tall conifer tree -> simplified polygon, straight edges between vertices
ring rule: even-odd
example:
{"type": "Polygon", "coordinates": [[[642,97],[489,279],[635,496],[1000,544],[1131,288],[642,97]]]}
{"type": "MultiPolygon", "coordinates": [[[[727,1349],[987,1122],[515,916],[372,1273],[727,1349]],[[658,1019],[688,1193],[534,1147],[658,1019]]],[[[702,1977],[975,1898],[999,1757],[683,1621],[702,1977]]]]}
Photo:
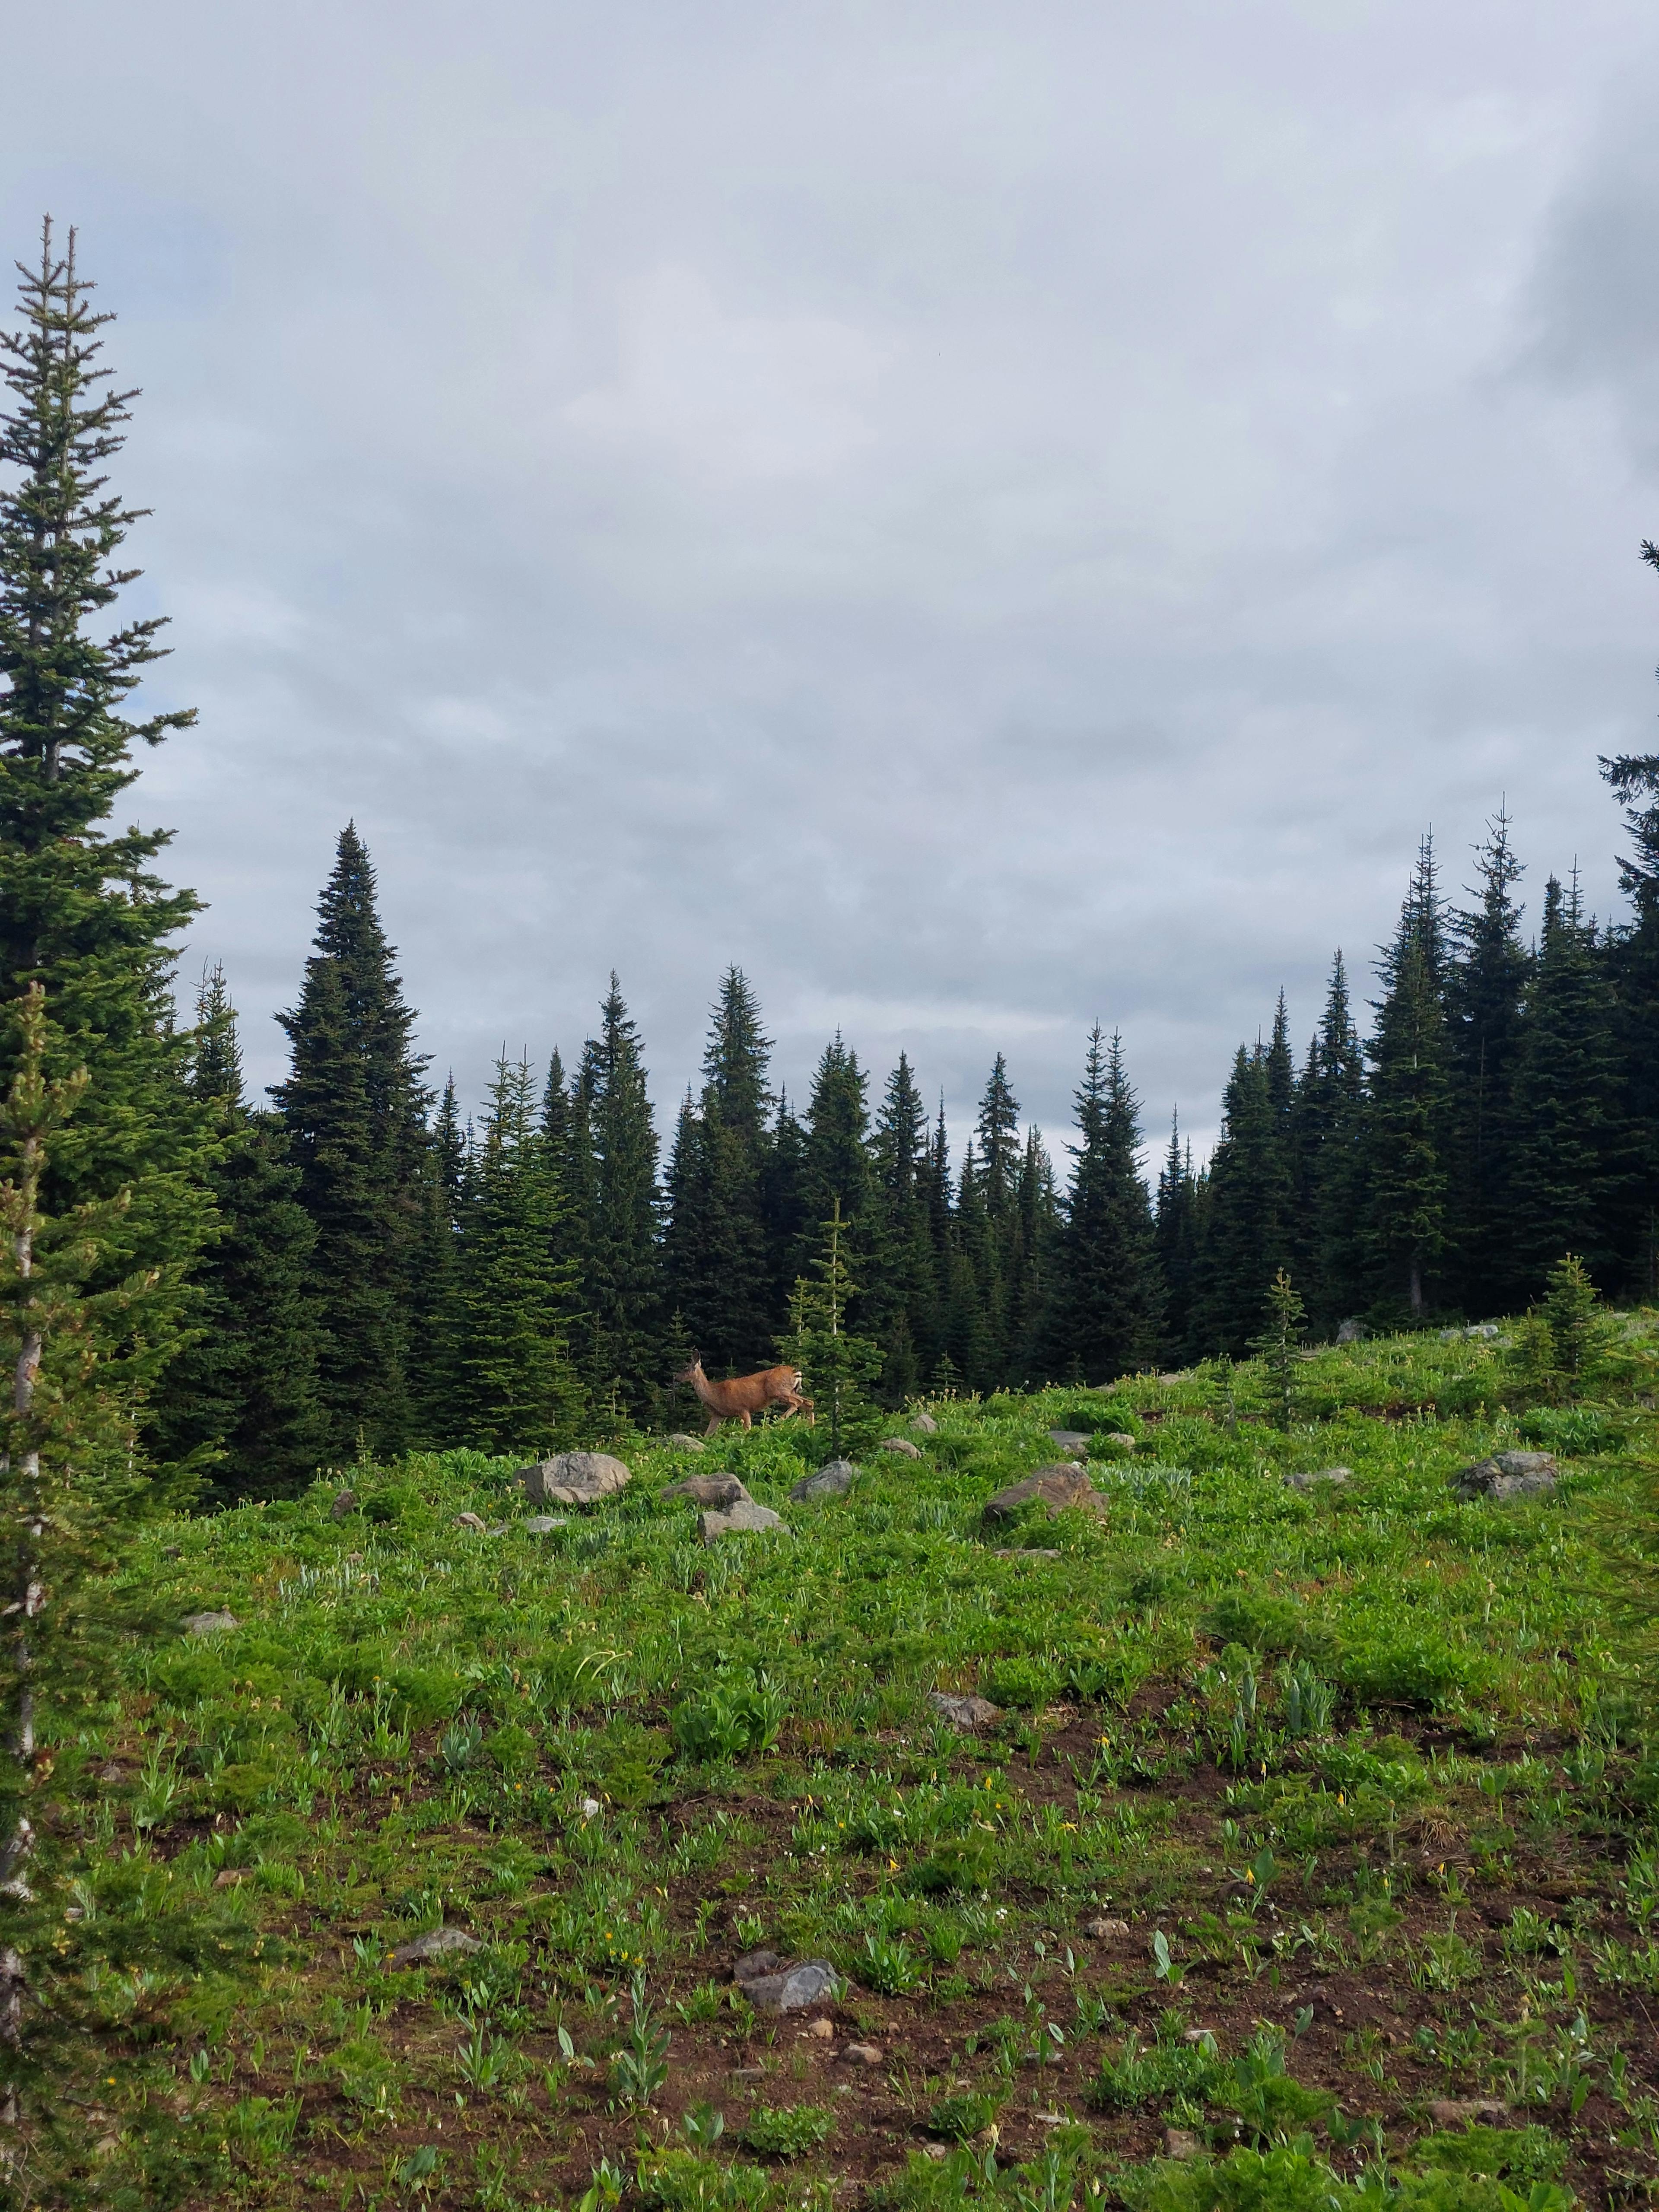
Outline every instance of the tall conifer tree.
{"type": "Polygon", "coordinates": [[[1513,892],[1522,870],[1510,845],[1508,816],[1500,810],[1477,854],[1479,881],[1474,908],[1453,911],[1449,927],[1453,957],[1449,979],[1451,1106],[1455,1146],[1454,1278],[1463,1304],[1482,1312],[1503,1310],[1518,1291],[1510,1185],[1516,1130],[1514,1078],[1522,1036],[1531,961],[1520,933],[1521,910],[1513,892]]]}
{"type": "Polygon", "coordinates": [[[1383,1297],[1405,1301],[1414,1317],[1426,1310],[1448,1236],[1452,1141],[1449,1033],[1446,1002],[1447,959],[1443,911],[1431,841],[1425,836],[1393,943],[1379,966],[1383,992],[1370,1048],[1371,1079],[1366,1164],[1371,1240],[1383,1297]]]}
{"type": "Polygon", "coordinates": [[[221,1499],[293,1495],[313,1478],[325,1452],[328,1430],[317,1391],[319,1323],[307,1279],[315,1231],[298,1198],[300,1172],[288,1161],[286,1135],[276,1116],[251,1114],[246,1100],[235,1015],[222,968],[204,976],[198,1000],[191,1091],[213,1114],[222,1154],[210,1172],[216,1210],[216,1234],[199,1266],[199,1303],[191,1340],[173,1366],[158,1411],[159,1439],[171,1459],[199,1458],[221,1499]]]}
{"type": "Polygon", "coordinates": [[[1192,1329],[1194,1273],[1198,1246],[1198,1199],[1190,1144],[1182,1146],[1177,1113],[1172,1115],[1170,1136],[1158,1185],[1155,1225],[1159,1278],[1164,1294],[1163,1346],[1176,1359],[1188,1357],[1192,1329]]]}
{"type": "Polygon", "coordinates": [[[371,1450],[389,1455],[403,1449],[419,1433],[419,1413],[410,1385],[411,1331],[435,1175],[425,1119],[429,1097],[422,1079],[425,1063],[412,1049],[413,1023],[377,911],[374,870],[354,824],[339,839],[335,868],[319,901],[318,929],[297,1007],[278,1017],[291,1044],[289,1079],[272,1092],[289,1134],[291,1156],[301,1171],[301,1198],[316,1231],[312,1281],[323,1325],[319,1382],[337,1449],[349,1449],[360,1432],[371,1450]]]}
{"type": "Polygon", "coordinates": [[[583,1244],[582,1306],[587,1319],[589,1383],[598,1392],[614,1382],[636,1409],[643,1406],[653,1377],[662,1323],[657,1139],[637,1030],[627,1011],[613,970],[599,1036],[584,1052],[583,1076],[592,1155],[590,1210],[583,1244]]]}
{"type": "Polygon", "coordinates": [[[1367,1105],[1364,1049],[1353,1019],[1344,958],[1340,947],[1334,954],[1325,1005],[1297,1092],[1296,1167],[1298,1178],[1296,1234],[1291,1241],[1291,1273],[1307,1287],[1307,1304],[1317,1326],[1330,1328],[1368,1302],[1368,1254],[1364,1243],[1364,1153],[1367,1105]]]}
{"type": "Polygon", "coordinates": [[[870,1329],[887,1351],[887,1365],[882,1379],[884,1394],[895,1405],[914,1392],[938,1359],[940,1344],[938,1286],[927,1193],[928,1152],[926,1114],[906,1054],[902,1054],[885,1087],[872,1144],[879,1224],[873,1242],[877,1294],[868,1300],[870,1329]]]}
{"type": "Polygon", "coordinates": [[[1539,954],[1514,1069],[1513,1136],[1509,1179],[1518,1286],[1527,1297],[1539,1296],[1549,1270],[1570,1253],[1605,1279],[1615,1265],[1617,1166],[1620,1146],[1620,1068],[1615,1040],[1615,1004],[1593,923],[1582,917],[1577,875],[1567,890],[1553,877],[1547,887],[1539,954]]]}
{"type": "MultiPolygon", "coordinates": [[[[1616,997],[1618,1033],[1624,1070],[1623,1120],[1629,1146],[1619,1259],[1625,1287],[1646,1300],[1659,1298],[1659,752],[1602,758],[1601,771],[1622,807],[1631,848],[1620,860],[1620,885],[1632,904],[1630,921],[1611,933],[1606,957],[1616,997]]],[[[1641,550],[1642,561],[1659,571],[1659,546],[1645,541],[1641,550]]]]}
{"type": "Polygon", "coordinates": [[[1119,1034],[1107,1044],[1097,1023],[1091,1033],[1081,1084],[1075,1094],[1078,1141],[1068,1146],[1073,1163],[1065,1206],[1048,1332],[1047,1366],[1050,1373],[1102,1383],[1151,1362],[1157,1353],[1163,1305],[1152,1212],[1139,1168],[1139,1103],[1127,1076],[1119,1034]]]}
{"type": "Polygon", "coordinates": [[[1224,1097],[1222,1127],[1208,1171],[1207,1207],[1195,1274],[1194,1334],[1196,1348],[1206,1352],[1242,1353],[1259,1321],[1262,1296],[1288,1255],[1291,1187],[1283,1133],[1269,1089],[1267,1056],[1259,1045],[1253,1053],[1240,1046],[1224,1097]]]}
{"type": "Polygon", "coordinates": [[[874,1178],[870,1152],[866,1081],[857,1058],[837,1031],[817,1064],[805,1115],[802,1176],[803,1205],[812,1243],[802,1249],[798,1273],[805,1277],[816,1255],[812,1247],[821,1233],[817,1224],[830,1218],[835,1201],[839,1199],[846,1256],[860,1291],[853,1310],[853,1326],[863,1331],[867,1313],[884,1304],[886,1286],[872,1284],[874,1255],[874,1178]]]}
{"type": "MultiPolygon", "coordinates": [[[[138,775],[132,756],[194,721],[185,710],[130,720],[122,709],[161,653],[160,617],[102,629],[102,620],[138,572],[117,567],[122,543],[141,514],[108,491],[104,466],[120,451],[132,392],[115,391],[99,360],[107,315],[93,311],[71,233],[62,253],[46,222],[38,264],[20,268],[19,330],[0,333],[0,359],[10,398],[0,422],[0,1002],[20,1001],[34,981],[43,986],[45,1075],[50,1084],[86,1069],[90,1081],[74,1118],[54,1140],[41,1208],[56,1216],[129,1193],[118,1218],[111,1217],[91,1292],[140,1274],[149,1281],[143,1297],[103,1311],[130,1355],[123,1387],[141,1413],[191,1319],[190,1274],[212,1224],[207,1174],[215,1152],[214,1111],[184,1080],[192,1041],[173,1021],[173,939],[198,908],[193,893],[169,890],[153,871],[167,833],[105,828],[116,801],[138,775]]],[[[0,1023],[0,1097],[17,1072],[21,1029],[0,1023]]]]}

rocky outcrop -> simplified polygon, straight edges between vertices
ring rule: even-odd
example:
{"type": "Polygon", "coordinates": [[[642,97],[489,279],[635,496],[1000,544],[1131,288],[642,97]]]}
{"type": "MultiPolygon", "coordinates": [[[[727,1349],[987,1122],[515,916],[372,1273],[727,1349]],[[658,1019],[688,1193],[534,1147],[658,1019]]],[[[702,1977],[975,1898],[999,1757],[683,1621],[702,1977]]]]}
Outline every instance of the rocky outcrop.
{"type": "Polygon", "coordinates": [[[711,1547],[726,1536],[741,1533],[789,1533],[787,1522],[775,1511],[746,1498],[732,1504],[728,1510],[704,1511],[698,1516],[698,1534],[705,1547],[711,1547]]]}
{"type": "Polygon", "coordinates": [[[845,1460],[837,1460],[828,1463],[821,1469],[800,1479],[792,1486],[788,1494],[792,1502],[802,1503],[848,1495],[853,1487],[859,1472],[854,1463],[845,1460]]]}
{"type": "Polygon", "coordinates": [[[773,1951],[761,1950],[745,1955],[738,1961],[733,1975],[741,1992],[757,2011],[778,2013],[805,2008],[834,1996],[836,1976],[828,1961],[812,1960],[786,1966],[773,1951]]]}
{"type": "Polygon", "coordinates": [[[1353,1479],[1352,1471],[1346,1467],[1335,1466],[1317,1471],[1291,1473],[1284,1479],[1287,1487],[1304,1492],[1323,1486],[1340,1487],[1348,1485],[1353,1479]]]}
{"type": "Polygon", "coordinates": [[[1483,1496],[1497,1501],[1554,1492],[1559,1473],[1554,1456],[1546,1452],[1505,1450],[1465,1467],[1449,1478],[1452,1489],[1464,1500],[1483,1496]]]}
{"type": "Polygon", "coordinates": [[[883,1439],[878,1448],[885,1452],[914,1460],[920,1460],[922,1455],[920,1448],[908,1439],[895,1436],[883,1439]]]}

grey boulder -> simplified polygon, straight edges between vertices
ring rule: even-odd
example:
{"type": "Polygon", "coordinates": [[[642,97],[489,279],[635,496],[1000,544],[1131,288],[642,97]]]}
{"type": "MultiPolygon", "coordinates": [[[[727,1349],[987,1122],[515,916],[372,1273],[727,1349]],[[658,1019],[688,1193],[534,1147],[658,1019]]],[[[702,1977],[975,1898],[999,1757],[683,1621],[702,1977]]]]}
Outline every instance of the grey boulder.
{"type": "Polygon", "coordinates": [[[745,1498],[725,1510],[702,1511],[697,1519],[698,1534],[704,1546],[710,1547],[725,1536],[738,1533],[789,1532],[781,1516],[772,1510],[745,1498]]]}
{"type": "Polygon", "coordinates": [[[665,1488],[659,1495],[662,1499],[682,1498],[701,1508],[723,1508],[750,1501],[750,1495],[741,1480],[729,1474],[692,1475],[665,1488]]]}
{"type": "Polygon", "coordinates": [[[1340,1346],[1350,1346],[1364,1340],[1367,1334],[1364,1323],[1357,1317],[1350,1317],[1340,1322],[1334,1341],[1340,1346]]]}
{"type": "Polygon", "coordinates": [[[1505,1450],[1474,1463],[1458,1471],[1451,1479],[1451,1486],[1462,1498],[1485,1497],[1498,1501],[1554,1492],[1559,1474],[1554,1455],[1543,1452],[1505,1450]]]}
{"type": "Polygon", "coordinates": [[[1033,1474],[999,1492],[986,1503],[983,1511],[988,1519],[1011,1519],[1033,1503],[1044,1503],[1051,1518],[1067,1508],[1079,1506],[1090,1510],[1101,1510],[1106,1504],[1081,1468],[1072,1465],[1056,1465],[1038,1468],[1033,1474]]]}
{"type": "Polygon", "coordinates": [[[580,1506],[594,1504],[622,1490],[631,1480],[630,1471],[622,1461],[603,1453],[573,1450],[522,1468],[514,1475],[531,1503],[580,1506]]]}
{"type": "Polygon", "coordinates": [[[518,1524],[522,1532],[534,1535],[544,1535],[568,1525],[567,1516],[532,1516],[526,1518],[518,1524]]]}
{"type": "Polygon", "coordinates": [[[994,1724],[1001,1717],[1001,1710],[990,1701],[976,1695],[962,1695],[935,1691],[929,1694],[928,1703],[940,1717],[962,1733],[973,1734],[994,1724]]]}
{"type": "Polygon", "coordinates": [[[878,1447],[883,1451],[918,1461],[922,1455],[919,1447],[907,1438],[895,1436],[883,1439],[878,1447]]]}
{"type": "Polygon", "coordinates": [[[392,1951],[385,1962],[387,1967],[394,1970],[426,1964],[448,1955],[475,1953],[482,1948],[479,1940],[456,1928],[441,1927],[421,1936],[392,1951]]]}
{"type": "Polygon", "coordinates": [[[787,1967],[781,1966],[775,1954],[763,1950],[739,1960],[735,1977],[744,1996],[759,2011],[779,2013],[809,2008],[832,1996],[836,1986],[835,1972],[827,1961],[814,1960],[787,1967]]]}
{"type": "Polygon", "coordinates": [[[909,1426],[919,1434],[930,1435],[938,1434],[939,1425],[936,1419],[926,1411],[919,1411],[910,1420],[909,1426]]]}
{"type": "Polygon", "coordinates": [[[1285,1477],[1285,1486],[1297,1491],[1304,1492],[1322,1486],[1345,1486],[1352,1480],[1352,1471],[1346,1467],[1335,1466],[1317,1471],[1291,1473],[1285,1477]]]}
{"type": "Polygon", "coordinates": [[[854,1463],[845,1460],[838,1460],[828,1463],[822,1468],[800,1479],[792,1486],[788,1494],[792,1502],[803,1503],[847,1495],[853,1487],[859,1470],[854,1463]]]}
{"type": "Polygon", "coordinates": [[[349,1487],[337,1492],[330,1509],[331,1518],[337,1521],[346,1517],[356,1510],[357,1503],[355,1492],[349,1487]]]}
{"type": "Polygon", "coordinates": [[[185,1633],[196,1637],[237,1630],[241,1625],[236,1616],[228,1611],[202,1612],[187,1617],[184,1622],[185,1633]]]}
{"type": "Polygon", "coordinates": [[[668,1447],[676,1450],[702,1453],[707,1448],[704,1439],[683,1432],[675,1432],[668,1436],[665,1441],[668,1447]]]}
{"type": "Polygon", "coordinates": [[[1081,1461],[1086,1458],[1090,1438],[1086,1433],[1059,1430],[1048,1431],[1049,1441],[1066,1459],[1081,1461]]]}

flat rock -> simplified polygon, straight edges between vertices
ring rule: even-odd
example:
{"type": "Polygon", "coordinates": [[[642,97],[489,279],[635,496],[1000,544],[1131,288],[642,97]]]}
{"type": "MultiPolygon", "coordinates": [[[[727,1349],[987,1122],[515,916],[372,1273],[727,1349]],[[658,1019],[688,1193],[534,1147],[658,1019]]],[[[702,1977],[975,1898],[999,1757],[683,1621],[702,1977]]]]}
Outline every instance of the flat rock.
{"type": "Polygon", "coordinates": [[[1056,1449],[1069,1460],[1080,1461],[1086,1458],[1090,1439],[1087,1433],[1060,1430],[1048,1431],[1048,1439],[1056,1449]]]}
{"type": "Polygon", "coordinates": [[[872,2068],[882,2064],[883,2054],[879,2046],[871,2043],[850,2043],[844,2047],[841,2055],[845,2061],[851,2063],[872,2068]]]}
{"type": "Polygon", "coordinates": [[[1304,1492],[1320,1486],[1344,1486],[1353,1480],[1352,1470],[1341,1465],[1316,1471],[1291,1473],[1285,1477],[1285,1486],[1294,1490],[1304,1492]]]}
{"type": "Polygon", "coordinates": [[[1497,1500],[1552,1492],[1557,1486],[1559,1471],[1554,1455],[1545,1452],[1506,1450],[1467,1466],[1451,1477],[1451,1487],[1465,1499],[1484,1496],[1497,1500]]]}
{"type": "Polygon", "coordinates": [[[741,1984],[772,1973],[782,1966],[781,1955],[769,1948],[759,1948],[743,1954],[738,1959],[733,1968],[733,1978],[741,1984]]]}
{"type": "Polygon", "coordinates": [[[631,1480],[630,1471],[622,1461],[604,1453],[573,1450],[517,1470],[514,1479],[520,1484],[531,1503],[578,1506],[592,1505],[623,1489],[631,1480]]]}
{"type": "Polygon", "coordinates": [[[910,1419],[909,1427],[919,1434],[933,1435],[939,1432],[938,1420],[927,1411],[920,1411],[910,1419]]]}
{"type": "Polygon", "coordinates": [[[834,2021],[826,2016],[821,2016],[811,2021],[804,2031],[806,2035],[817,2040],[827,2041],[833,2040],[835,2031],[834,2021]]]}
{"type": "Polygon", "coordinates": [[[357,1501],[355,1492],[348,1487],[337,1492],[330,1509],[331,1517],[337,1521],[346,1517],[356,1510],[357,1501]]]}
{"type": "Polygon", "coordinates": [[[1001,1559],[1030,1559],[1055,1561],[1063,1556],[1058,1549],[1031,1547],[1004,1547],[993,1550],[992,1556],[1001,1559]]]}
{"type": "Polygon", "coordinates": [[[1107,1440],[1118,1445],[1133,1453],[1138,1449],[1138,1438],[1127,1432],[1107,1432],[1107,1440]]]}
{"type": "Polygon", "coordinates": [[[800,2009],[823,2002],[833,1992],[836,1979],[833,1968],[824,1960],[813,1960],[742,1981],[742,1992],[757,2010],[776,2013],[800,2009]]]}
{"type": "Polygon", "coordinates": [[[779,1532],[788,1533],[787,1522],[775,1511],[746,1498],[732,1504],[729,1510],[704,1511],[698,1516],[698,1534],[705,1546],[709,1547],[728,1534],[741,1533],[779,1532]]]}
{"type": "Polygon", "coordinates": [[[386,1958],[386,1966],[393,1970],[425,1964],[447,1956],[475,1953],[482,1948],[480,1940],[457,1928],[442,1927],[428,1932],[394,1949],[386,1958]]]}
{"type": "Polygon", "coordinates": [[[465,1511],[454,1516],[455,1524],[480,1534],[489,1534],[487,1524],[482,1517],[471,1511],[465,1511]]]}
{"type": "Polygon", "coordinates": [[[918,1461],[922,1455],[920,1448],[908,1438],[896,1436],[882,1439],[878,1448],[883,1451],[918,1461]]]}
{"type": "Polygon", "coordinates": [[[183,1625],[186,1634],[196,1637],[237,1630],[241,1625],[236,1616],[228,1611],[199,1612],[185,1618],[183,1625]]]}
{"type": "Polygon", "coordinates": [[[673,1432],[665,1438],[666,1447],[681,1451],[703,1452],[707,1449],[705,1439],[684,1432],[673,1432]]]}
{"type": "Polygon", "coordinates": [[[792,1502],[808,1502],[827,1498],[846,1496],[853,1487],[859,1470],[854,1463],[845,1460],[838,1460],[828,1463],[821,1469],[800,1479],[792,1486],[788,1494],[792,1502]]]}
{"type": "Polygon", "coordinates": [[[1035,1502],[1046,1504],[1051,1518],[1067,1507],[1081,1506],[1097,1510],[1105,1504],[1084,1470],[1071,1464],[1042,1467],[1024,1480],[1003,1489],[988,1499],[982,1511],[992,1519],[1011,1518],[1035,1502]]]}
{"type": "Polygon", "coordinates": [[[659,1494],[662,1499],[684,1498],[699,1508],[725,1508],[750,1499],[750,1494],[740,1479],[730,1473],[692,1475],[665,1488],[659,1494]]]}
{"type": "Polygon", "coordinates": [[[1501,2124],[1509,2118],[1509,2109],[1501,2100],[1473,2099],[1442,2099],[1431,2100],[1426,2107],[1428,2115],[1437,2127],[1449,2130],[1468,2125],[1471,2123],[1501,2124]]]}
{"type": "Polygon", "coordinates": [[[1101,1916],[1084,1923],[1082,1933],[1095,1940],[1128,1936],[1131,1932],[1129,1923],[1121,1918],[1101,1916]]]}
{"type": "Polygon", "coordinates": [[[1163,2153],[1165,2158],[1179,2161],[1189,2161],[1203,2156],[1203,2146],[1198,2136],[1191,2131],[1167,2126],[1163,2132],[1163,2153]]]}
{"type": "Polygon", "coordinates": [[[1001,1710],[990,1701],[976,1695],[962,1695],[935,1691],[929,1694],[928,1704],[951,1726],[964,1733],[974,1733],[994,1724],[1001,1718],[1001,1710]]]}
{"type": "Polygon", "coordinates": [[[568,1516],[543,1515],[528,1516],[518,1524],[522,1532],[535,1535],[544,1535],[568,1525],[568,1516]]]}

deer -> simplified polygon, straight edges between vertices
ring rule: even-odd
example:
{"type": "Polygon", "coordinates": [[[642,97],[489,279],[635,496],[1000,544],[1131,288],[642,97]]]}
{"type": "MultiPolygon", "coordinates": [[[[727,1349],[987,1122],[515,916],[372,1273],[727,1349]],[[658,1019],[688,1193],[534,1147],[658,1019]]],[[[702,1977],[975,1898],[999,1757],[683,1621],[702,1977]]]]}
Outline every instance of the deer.
{"type": "Polygon", "coordinates": [[[700,1355],[672,1378],[678,1382],[690,1382],[710,1414],[705,1434],[713,1435],[726,1419],[739,1419],[745,1431],[752,1427],[751,1415],[774,1406],[781,1407],[786,1415],[803,1413],[811,1426],[814,1419],[812,1400],[802,1395],[804,1377],[799,1368],[783,1364],[719,1382],[706,1376],[700,1355]]]}

